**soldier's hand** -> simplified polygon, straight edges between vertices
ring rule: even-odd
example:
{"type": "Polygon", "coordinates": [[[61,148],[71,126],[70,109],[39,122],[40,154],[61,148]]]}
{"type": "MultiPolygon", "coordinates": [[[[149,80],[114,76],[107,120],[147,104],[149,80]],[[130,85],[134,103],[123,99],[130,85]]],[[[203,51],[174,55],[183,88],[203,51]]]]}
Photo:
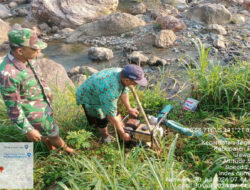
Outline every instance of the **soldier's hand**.
{"type": "Polygon", "coordinates": [[[130,141],[131,139],[130,135],[129,134],[124,132],[124,134],[123,132],[120,136],[120,138],[125,141],[130,141]]]}
{"type": "Polygon", "coordinates": [[[31,132],[27,132],[26,135],[27,139],[31,141],[36,142],[40,141],[42,137],[39,131],[35,129],[34,128],[31,132]]]}
{"type": "Polygon", "coordinates": [[[139,111],[135,108],[130,108],[129,110],[128,108],[128,113],[133,116],[136,117],[139,115],[139,111]]]}
{"type": "Polygon", "coordinates": [[[50,92],[48,95],[48,97],[51,103],[53,100],[53,94],[50,92]]]}

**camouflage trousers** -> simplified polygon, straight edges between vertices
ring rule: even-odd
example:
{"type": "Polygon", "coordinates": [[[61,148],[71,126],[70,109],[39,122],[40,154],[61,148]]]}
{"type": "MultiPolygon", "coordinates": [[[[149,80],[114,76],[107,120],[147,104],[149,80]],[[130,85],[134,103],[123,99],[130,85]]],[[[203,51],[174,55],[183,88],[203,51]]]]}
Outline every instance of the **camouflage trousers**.
{"type": "Polygon", "coordinates": [[[39,116],[41,117],[34,117],[35,114],[30,113],[28,117],[27,117],[31,125],[40,132],[43,137],[53,137],[58,135],[59,133],[59,128],[55,123],[53,119],[53,112],[52,110],[48,105],[42,115],[41,113],[39,116]],[[32,116],[33,114],[33,118],[32,116]]]}

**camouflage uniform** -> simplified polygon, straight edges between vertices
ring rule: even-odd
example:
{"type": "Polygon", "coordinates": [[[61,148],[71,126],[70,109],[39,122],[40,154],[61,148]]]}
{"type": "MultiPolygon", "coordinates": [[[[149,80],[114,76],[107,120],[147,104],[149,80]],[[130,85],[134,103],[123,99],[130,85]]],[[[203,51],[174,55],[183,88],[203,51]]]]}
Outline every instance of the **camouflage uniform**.
{"type": "MultiPolygon", "coordinates": [[[[41,71],[39,67],[35,62],[35,60],[29,60],[26,64],[17,59],[9,53],[4,59],[0,66],[0,90],[6,106],[8,114],[12,122],[16,124],[18,128],[25,132],[29,129],[31,130],[34,128],[40,132],[42,136],[54,136],[58,134],[58,128],[53,121],[53,112],[50,101],[47,95],[50,93],[50,89],[40,75],[41,71]]],[[[32,30],[26,29],[16,30],[9,32],[9,40],[11,45],[18,46],[23,46],[30,47],[34,49],[42,49],[46,48],[47,44],[39,40],[36,35],[32,30]]]]}

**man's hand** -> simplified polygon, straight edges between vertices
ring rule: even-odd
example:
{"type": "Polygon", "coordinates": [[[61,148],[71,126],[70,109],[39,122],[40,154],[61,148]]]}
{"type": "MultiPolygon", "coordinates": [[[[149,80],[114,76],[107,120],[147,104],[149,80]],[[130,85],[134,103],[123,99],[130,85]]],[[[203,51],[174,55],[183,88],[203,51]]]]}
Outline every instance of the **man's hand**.
{"type": "Polygon", "coordinates": [[[124,132],[125,133],[120,134],[120,138],[125,141],[126,141],[126,142],[131,140],[131,138],[129,134],[124,132]]]}
{"type": "Polygon", "coordinates": [[[42,136],[41,135],[39,131],[35,129],[34,128],[31,132],[27,132],[26,135],[26,136],[29,141],[36,142],[40,141],[42,136]]]}
{"type": "Polygon", "coordinates": [[[135,117],[138,117],[139,113],[139,111],[135,108],[130,108],[127,110],[129,114],[135,117]]]}
{"type": "Polygon", "coordinates": [[[48,95],[48,97],[51,103],[53,100],[53,95],[51,91],[48,95]]]}

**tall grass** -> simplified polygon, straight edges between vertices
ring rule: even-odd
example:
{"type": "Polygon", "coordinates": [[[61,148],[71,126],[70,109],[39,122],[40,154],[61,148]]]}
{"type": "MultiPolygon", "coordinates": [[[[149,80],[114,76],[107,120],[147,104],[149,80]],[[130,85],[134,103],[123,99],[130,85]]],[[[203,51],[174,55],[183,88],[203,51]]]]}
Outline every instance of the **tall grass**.
{"type": "Polygon", "coordinates": [[[237,62],[233,65],[222,66],[208,58],[209,53],[210,49],[206,49],[202,44],[200,40],[196,40],[198,41],[194,41],[195,46],[198,52],[199,57],[198,61],[191,59],[188,69],[189,78],[191,82],[192,86],[192,96],[200,101],[200,107],[209,110],[226,111],[228,114],[230,111],[243,113],[249,108],[249,101],[250,97],[249,93],[250,87],[249,76],[250,66],[249,62],[237,62]]]}

